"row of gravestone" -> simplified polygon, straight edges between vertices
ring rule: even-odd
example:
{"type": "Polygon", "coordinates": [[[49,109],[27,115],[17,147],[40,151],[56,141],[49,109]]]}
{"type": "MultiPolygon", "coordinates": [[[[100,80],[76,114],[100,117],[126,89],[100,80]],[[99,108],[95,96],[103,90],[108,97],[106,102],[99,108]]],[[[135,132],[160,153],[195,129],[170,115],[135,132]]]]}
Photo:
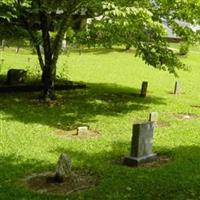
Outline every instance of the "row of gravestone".
{"type": "MultiPolygon", "coordinates": [[[[140,97],[146,97],[147,95],[148,86],[148,82],[146,81],[145,80],[142,84],[141,90],[140,97]]],[[[173,94],[177,95],[181,93],[181,82],[180,81],[176,81],[175,83],[174,90],[173,94]]]]}
{"type": "MultiPolygon", "coordinates": [[[[20,69],[10,69],[7,74],[7,78],[6,83],[9,85],[14,85],[24,83],[27,76],[27,71],[20,69]]],[[[145,97],[147,96],[148,82],[144,81],[142,84],[141,90],[140,97],[145,97]]],[[[174,94],[180,94],[181,90],[181,85],[180,81],[176,81],[175,84],[174,90],[174,94]]]]}

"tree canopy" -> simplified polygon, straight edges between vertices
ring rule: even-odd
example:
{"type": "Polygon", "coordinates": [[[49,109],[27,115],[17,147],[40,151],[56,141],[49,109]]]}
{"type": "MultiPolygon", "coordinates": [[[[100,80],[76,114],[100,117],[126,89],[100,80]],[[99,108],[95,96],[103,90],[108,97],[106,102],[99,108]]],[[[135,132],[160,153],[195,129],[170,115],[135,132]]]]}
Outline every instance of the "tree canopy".
{"type": "Polygon", "coordinates": [[[103,44],[105,46],[110,46],[113,44],[126,44],[136,47],[136,56],[140,56],[148,64],[159,69],[166,70],[176,75],[178,69],[186,69],[185,65],[181,63],[172,50],[171,51],[165,38],[166,32],[163,26],[163,18],[174,31],[174,32],[184,40],[192,43],[199,39],[199,32],[194,32],[190,26],[181,26],[178,20],[184,21],[194,25],[200,24],[200,1],[188,0],[126,0],[103,1],[99,0],[33,0],[1,0],[0,5],[0,32],[5,37],[10,32],[12,35],[14,30],[15,36],[20,37],[20,35],[28,35],[36,50],[42,71],[42,79],[44,86],[44,96],[54,96],[53,91],[56,72],[56,66],[61,48],[61,44],[67,29],[72,26],[73,21],[76,20],[76,15],[80,16],[89,17],[93,19],[91,23],[85,27],[84,34],[80,35],[84,38],[86,42],[103,44]],[[40,47],[41,43],[44,50],[44,56],[42,53],[40,47]],[[101,16],[101,20],[94,18],[101,16]],[[56,34],[51,34],[52,31],[56,34]]]}

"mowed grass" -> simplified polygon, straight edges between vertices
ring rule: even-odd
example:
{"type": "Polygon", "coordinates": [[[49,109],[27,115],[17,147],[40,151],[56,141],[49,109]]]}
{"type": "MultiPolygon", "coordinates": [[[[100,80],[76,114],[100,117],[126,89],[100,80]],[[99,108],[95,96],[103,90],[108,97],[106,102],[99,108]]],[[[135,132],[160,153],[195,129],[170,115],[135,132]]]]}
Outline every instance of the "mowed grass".
{"type": "MultiPolygon", "coordinates": [[[[132,51],[94,49],[96,50],[84,50],[80,56],[78,52],[72,52],[70,56],[62,55],[58,65],[58,74],[61,79],[69,79],[73,81],[83,82],[88,85],[88,89],[58,92],[57,104],[50,105],[38,103],[36,99],[39,93],[18,93],[0,94],[0,199],[33,200],[45,200],[49,199],[64,200],[145,200],[164,200],[168,199],[181,200],[191,199],[195,200],[200,199],[200,110],[200,83],[200,52],[192,53],[181,59],[192,68],[189,72],[180,71],[178,79],[166,72],[160,71],[146,65],[139,58],[135,58],[132,51]],[[31,174],[54,170],[60,153],[65,153],[71,156],[74,169],[89,171],[99,176],[99,182],[97,186],[88,190],[82,191],[66,196],[55,196],[44,194],[37,194],[26,189],[21,185],[20,180],[31,174]],[[146,121],[150,111],[157,111],[161,122],[167,126],[156,128],[154,138],[154,151],[160,155],[165,155],[171,159],[168,163],[156,168],[129,168],[115,163],[123,156],[129,155],[132,126],[135,121],[146,121]],[[76,140],[64,139],[54,134],[58,130],[64,130],[73,129],[84,123],[100,133],[100,137],[94,139],[76,140]],[[148,97],[140,98],[134,94],[139,93],[142,81],[149,81],[148,97]],[[172,95],[176,79],[182,81],[182,94],[176,96],[172,95]],[[180,119],[174,116],[178,113],[192,114],[196,117],[187,120],[180,119]]],[[[33,76],[39,69],[36,56],[31,55],[29,51],[23,50],[19,54],[15,54],[13,50],[6,50],[2,55],[4,62],[1,68],[1,74],[5,74],[9,68],[25,68],[29,70],[29,77],[33,76]]]]}

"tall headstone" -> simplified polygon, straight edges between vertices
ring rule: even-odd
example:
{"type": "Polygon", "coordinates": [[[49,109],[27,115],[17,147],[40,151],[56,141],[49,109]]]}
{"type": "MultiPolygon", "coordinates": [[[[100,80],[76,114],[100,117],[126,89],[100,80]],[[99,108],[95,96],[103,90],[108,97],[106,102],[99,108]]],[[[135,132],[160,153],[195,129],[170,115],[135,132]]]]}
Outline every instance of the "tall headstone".
{"type": "Polygon", "coordinates": [[[148,86],[148,82],[146,81],[145,80],[142,84],[141,90],[140,97],[146,97],[147,93],[148,86]]]}
{"type": "Polygon", "coordinates": [[[139,166],[142,164],[154,161],[157,159],[157,155],[156,154],[152,152],[153,139],[154,127],[155,126],[154,122],[147,122],[139,124],[134,124],[133,126],[133,130],[131,146],[131,151],[130,156],[124,158],[124,164],[128,166],[139,166]]]}
{"type": "Polygon", "coordinates": [[[181,82],[180,81],[176,81],[175,84],[174,91],[174,95],[177,95],[181,93],[181,82]]]}

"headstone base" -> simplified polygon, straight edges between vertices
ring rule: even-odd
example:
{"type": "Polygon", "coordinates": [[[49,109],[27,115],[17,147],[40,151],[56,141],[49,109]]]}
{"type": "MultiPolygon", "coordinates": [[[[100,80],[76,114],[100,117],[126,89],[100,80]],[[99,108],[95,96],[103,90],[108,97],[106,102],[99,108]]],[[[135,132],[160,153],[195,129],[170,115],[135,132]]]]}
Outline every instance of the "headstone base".
{"type": "Polygon", "coordinates": [[[124,159],[124,165],[130,166],[133,167],[137,167],[141,165],[142,164],[143,164],[155,161],[157,160],[157,154],[151,154],[151,155],[140,157],[130,157],[132,156],[126,157],[124,159]]]}

